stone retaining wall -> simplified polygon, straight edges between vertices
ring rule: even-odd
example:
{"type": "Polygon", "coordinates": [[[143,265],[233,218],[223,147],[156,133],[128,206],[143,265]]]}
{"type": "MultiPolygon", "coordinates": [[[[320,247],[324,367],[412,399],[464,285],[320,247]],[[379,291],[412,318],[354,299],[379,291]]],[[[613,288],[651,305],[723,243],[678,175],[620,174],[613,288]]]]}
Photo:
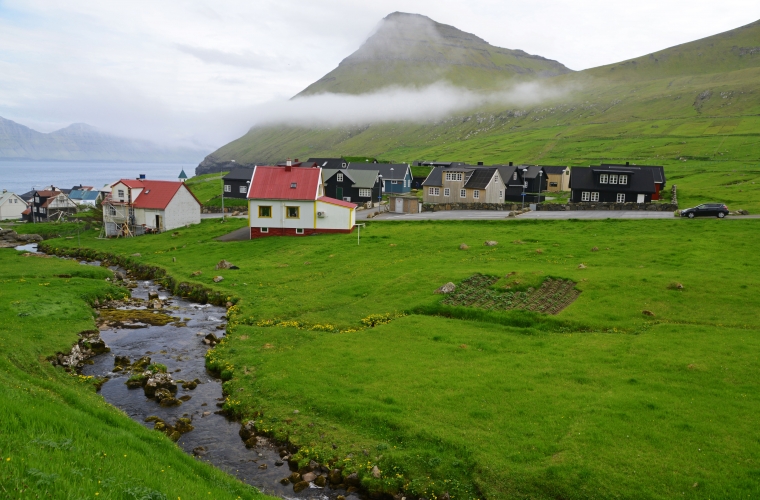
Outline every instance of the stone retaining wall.
{"type": "Polygon", "coordinates": [[[422,212],[432,212],[454,210],[480,210],[503,211],[512,211],[519,210],[522,205],[518,203],[437,203],[423,203],[422,208],[422,212]]]}
{"type": "Polygon", "coordinates": [[[622,203],[600,202],[584,202],[580,203],[556,204],[541,204],[536,206],[536,211],[574,211],[595,210],[599,211],[608,210],[615,210],[620,211],[625,210],[644,211],[672,212],[678,209],[678,206],[674,204],[658,203],[622,203]]]}
{"type": "MultiPolygon", "coordinates": [[[[224,213],[240,212],[240,214],[247,215],[247,207],[243,206],[234,206],[230,207],[224,207],[224,213]]],[[[201,213],[206,214],[214,213],[215,214],[222,214],[222,208],[220,207],[207,206],[203,206],[201,212],[201,213]]]]}

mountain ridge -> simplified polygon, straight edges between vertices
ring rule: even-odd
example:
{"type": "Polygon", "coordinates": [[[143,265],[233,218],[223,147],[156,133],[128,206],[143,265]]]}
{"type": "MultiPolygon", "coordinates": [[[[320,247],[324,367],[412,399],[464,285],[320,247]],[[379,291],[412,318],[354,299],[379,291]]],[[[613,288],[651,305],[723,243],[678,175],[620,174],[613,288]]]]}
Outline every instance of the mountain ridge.
{"type": "Polygon", "coordinates": [[[75,123],[61,129],[48,133],[42,133],[11,120],[0,117],[0,160],[76,161],[122,161],[145,162],[194,162],[203,153],[189,148],[174,148],[161,146],[148,141],[121,137],[105,133],[90,125],[83,123],[75,123]]]}
{"type": "Polygon", "coordinates": [[[401,122],[319,127],[277,125],[254,126],[248,133],[207,156],[197,171],[213,171],[217,162],[234,160],[245,163],[278,161],[287,157],[366,155],[397,161],[420,159],[452,159],[501,162],[510,161],[532,162],[545,161],[579,164],[610,159],[674,162],[686,158],[694,158],[742,161],[760,158],[760,147],[757,140],[760,128],[760,46],[760,20],[736,29],[613,64],[538,80],[546,84],[573,89],[564,95],[531,106],[489,104],[428,123],[401,122]]]}

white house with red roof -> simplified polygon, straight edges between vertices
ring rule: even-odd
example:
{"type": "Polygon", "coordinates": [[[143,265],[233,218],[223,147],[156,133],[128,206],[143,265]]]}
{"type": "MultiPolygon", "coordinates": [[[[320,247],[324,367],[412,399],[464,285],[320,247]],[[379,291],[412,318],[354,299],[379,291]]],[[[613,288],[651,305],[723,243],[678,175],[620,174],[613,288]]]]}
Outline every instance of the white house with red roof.
{"type": "Polygon", "coordinates": [[[161,232],[201,222],[201,204],[183,182],[137,179],[122,179],[111,185],[110,192],[102,203],[105,231],[106,236],[127,236],[161,232]]]}
{"type": "Polygon", "coordinates": [[[321,167],[297,167],[287,164],[283,166],[255,166],[247,196],[249,201],[249,222],[251,238],[280,235],[306,235],[318,233],[351,233],[355,225],[355,204],[324,196],[321,167]]]}

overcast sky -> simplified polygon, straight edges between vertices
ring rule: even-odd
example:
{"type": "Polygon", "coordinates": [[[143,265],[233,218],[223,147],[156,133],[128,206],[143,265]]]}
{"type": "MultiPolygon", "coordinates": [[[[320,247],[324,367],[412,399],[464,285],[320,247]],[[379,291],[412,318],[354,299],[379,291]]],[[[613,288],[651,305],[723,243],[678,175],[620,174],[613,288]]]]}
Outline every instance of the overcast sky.
{"type": "Polygon", "coordinates": [[[74,122],[84,122],[117,134],[215,148],[239,136],[253,124],[262,103],[270,112],[274,103],[284,101],[337,66],[341,60],[359,47],[383,16],[395,11],[419,13],[476,35],[497,46],[518,49],[560,61],[574,71],[616,62],[742,26],[760,19],[759,0],[640,0],[633,2],[602,0],[405,0],[375,0],[369,3],[346,0],[222,0],[210,1],[176,0],[0,0],[0,115],[46,133],[74,122]]]}

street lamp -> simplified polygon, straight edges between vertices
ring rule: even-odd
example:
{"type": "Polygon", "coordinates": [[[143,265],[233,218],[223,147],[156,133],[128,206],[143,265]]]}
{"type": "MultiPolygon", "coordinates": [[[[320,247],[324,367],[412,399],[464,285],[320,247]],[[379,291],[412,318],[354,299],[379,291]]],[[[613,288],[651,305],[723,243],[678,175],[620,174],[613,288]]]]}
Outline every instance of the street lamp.
{"type": "Polygon", "coordinates": [[[543,172],[541,169],[539,172],[539,183],[538,198],[537,202],[539,203],[541,202],[540,195],[541,197],[542,178],[543,172]]]}
{"type": "MultiPolygon", "coordinates": [[[[394,168],[392,167],[390,168],[391,174],[391,183],[393,182],[394,176],[394,168]]],[[[390,190],[393,192],[393,189],[390,190]]]]}
{"type": "Polygon", "coordinates": [[[523,173],[523,179],[522,177],[523,183],[523,190],[521,194],[522,198],[522,209],[524,209],[524,205],[526,194],[525,190],[527,187],[527,182],[525,179],[525,175],[526,177],[528,168],[524,168],[522,169],[523,173]]]}

